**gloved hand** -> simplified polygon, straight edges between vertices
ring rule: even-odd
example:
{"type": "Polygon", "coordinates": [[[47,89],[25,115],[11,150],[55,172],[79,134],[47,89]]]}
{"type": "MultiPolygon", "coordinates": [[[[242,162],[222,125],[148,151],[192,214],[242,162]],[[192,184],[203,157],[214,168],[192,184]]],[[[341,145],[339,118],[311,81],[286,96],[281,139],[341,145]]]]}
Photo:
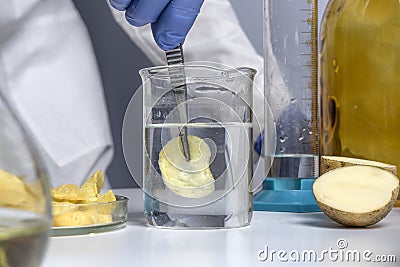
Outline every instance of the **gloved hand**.
{"type": "Polygon", "coordinates": [[[199,12],[204,0],[109,0],[112,7],[121,11],[125,11],[125,15],[126,19],[131,25],[139,27],[151,23],[152,30],[154,39],[160,48],[164,50],[172,49],[184,42],[186,36],[193,24],[199,12]]]}

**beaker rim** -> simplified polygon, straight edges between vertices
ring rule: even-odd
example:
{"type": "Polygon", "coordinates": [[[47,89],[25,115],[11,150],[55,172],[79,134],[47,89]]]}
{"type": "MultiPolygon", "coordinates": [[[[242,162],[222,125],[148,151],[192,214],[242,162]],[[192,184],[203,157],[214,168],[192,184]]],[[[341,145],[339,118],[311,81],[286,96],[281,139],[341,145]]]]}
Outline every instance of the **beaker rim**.
{"type": "MultiPolygon", "coordinates": [[[[211,70],[224,72],[228,74],[229,72],[229,77],[232,78],[237,74],[238,76],[243,75],[251,79],[253,79],[257,72],[257,70],[253,68],[244,66],[235,68],[220,63],[203,61],[197,61],[195,62],[188,62],[183,64],[175,65],[175,67],[180,65],[186,68],[198,68],[207,69],[211,70]]],[[[168,70],[171,66],[163,65],[165,66],[159,66],[147,67],[139,70],[140,75],[145,78],[159,79],[161,80],[165,79],[169,79],[170,76],[168,70]]],[[[204,79],[217,79],[226,78],[226,76],[221,74],[215,75],[204,75],[198,74],[195,78],[204,79]]]]}

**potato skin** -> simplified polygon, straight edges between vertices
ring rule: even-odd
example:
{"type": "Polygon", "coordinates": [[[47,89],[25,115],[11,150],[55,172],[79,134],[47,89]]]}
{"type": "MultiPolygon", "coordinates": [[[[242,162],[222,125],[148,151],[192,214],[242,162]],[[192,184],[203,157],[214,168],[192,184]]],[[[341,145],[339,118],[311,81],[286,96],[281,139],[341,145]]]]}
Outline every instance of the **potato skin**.
{"type": "Polygon", "coordinates": [[[319,201],[314,193],[314,197],[316,198],[317,203],[321,209],[328,217],[337,222],[345,226],[354,227],[364,227],[369,226],[375,224],[383,219],[390,212],[393,207],[398,195],[399,191],[399,186],[393,190],[392,193],[391,201],[381,209],[376,210],[364,213],[353,213],[340,210],[336,209],[325,204],[319,201]]]}
{"type": "Polygon", "coordinates": [[[346,161],[346,157],[337,157],[337,160],[330,159],[329,156],[325,157],[326,156],[321,156],[321,162],[320,175],[321,175],[331,170],[332,170],[343,167],[353,166],[357,165],[361,166],[365,165],[366,166],[373,166],[390,172],[395,175],[397,175],[397,170],[396,166],[387,164],[386,166],[378,166],[370,164],[357,163],[346,161]]]}

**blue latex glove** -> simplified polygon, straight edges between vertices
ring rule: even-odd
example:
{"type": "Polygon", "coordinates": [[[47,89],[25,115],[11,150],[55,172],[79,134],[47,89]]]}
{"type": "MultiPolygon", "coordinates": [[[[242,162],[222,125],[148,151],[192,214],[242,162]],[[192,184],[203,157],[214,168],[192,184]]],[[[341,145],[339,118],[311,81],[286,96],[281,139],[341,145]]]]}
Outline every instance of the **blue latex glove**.
{"type": "Polygon", "coordinates": [[[264,132],[262,132],[258,137],[254,145],[254,150],[260,155],[261,155],[263,143],[264,141],[264,132]]]}
{"type": "Polygon", "coordinates": [[[132,25],[139,27],[151,23],[152,30],[154,39],[160,48],[164,50],[172,49],[184,42],[186,36],[200,11],[200,9],[204,0],[109,0],[112,7],[121,11],[126,11],[125,14],[126,20],[132,25]]]}

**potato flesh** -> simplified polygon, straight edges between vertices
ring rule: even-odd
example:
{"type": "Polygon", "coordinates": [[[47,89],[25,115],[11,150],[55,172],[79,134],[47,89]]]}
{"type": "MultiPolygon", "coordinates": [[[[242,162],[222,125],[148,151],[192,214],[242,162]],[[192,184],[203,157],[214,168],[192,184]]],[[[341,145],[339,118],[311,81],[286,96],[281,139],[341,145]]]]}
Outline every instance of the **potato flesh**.
{"type": "Polygon", "coordinates": [[[380,209],[390,202],[392,197],[392,192],[398,187],[399,182],[396,176],[386,171],[374,167],[364,166],[353,166],[351,167],[344,167],[324,174],[315,181],[313,190],[316,198],[321,202],[329,206],[339,210],[355,213],[364,213],[380,209]]]}

